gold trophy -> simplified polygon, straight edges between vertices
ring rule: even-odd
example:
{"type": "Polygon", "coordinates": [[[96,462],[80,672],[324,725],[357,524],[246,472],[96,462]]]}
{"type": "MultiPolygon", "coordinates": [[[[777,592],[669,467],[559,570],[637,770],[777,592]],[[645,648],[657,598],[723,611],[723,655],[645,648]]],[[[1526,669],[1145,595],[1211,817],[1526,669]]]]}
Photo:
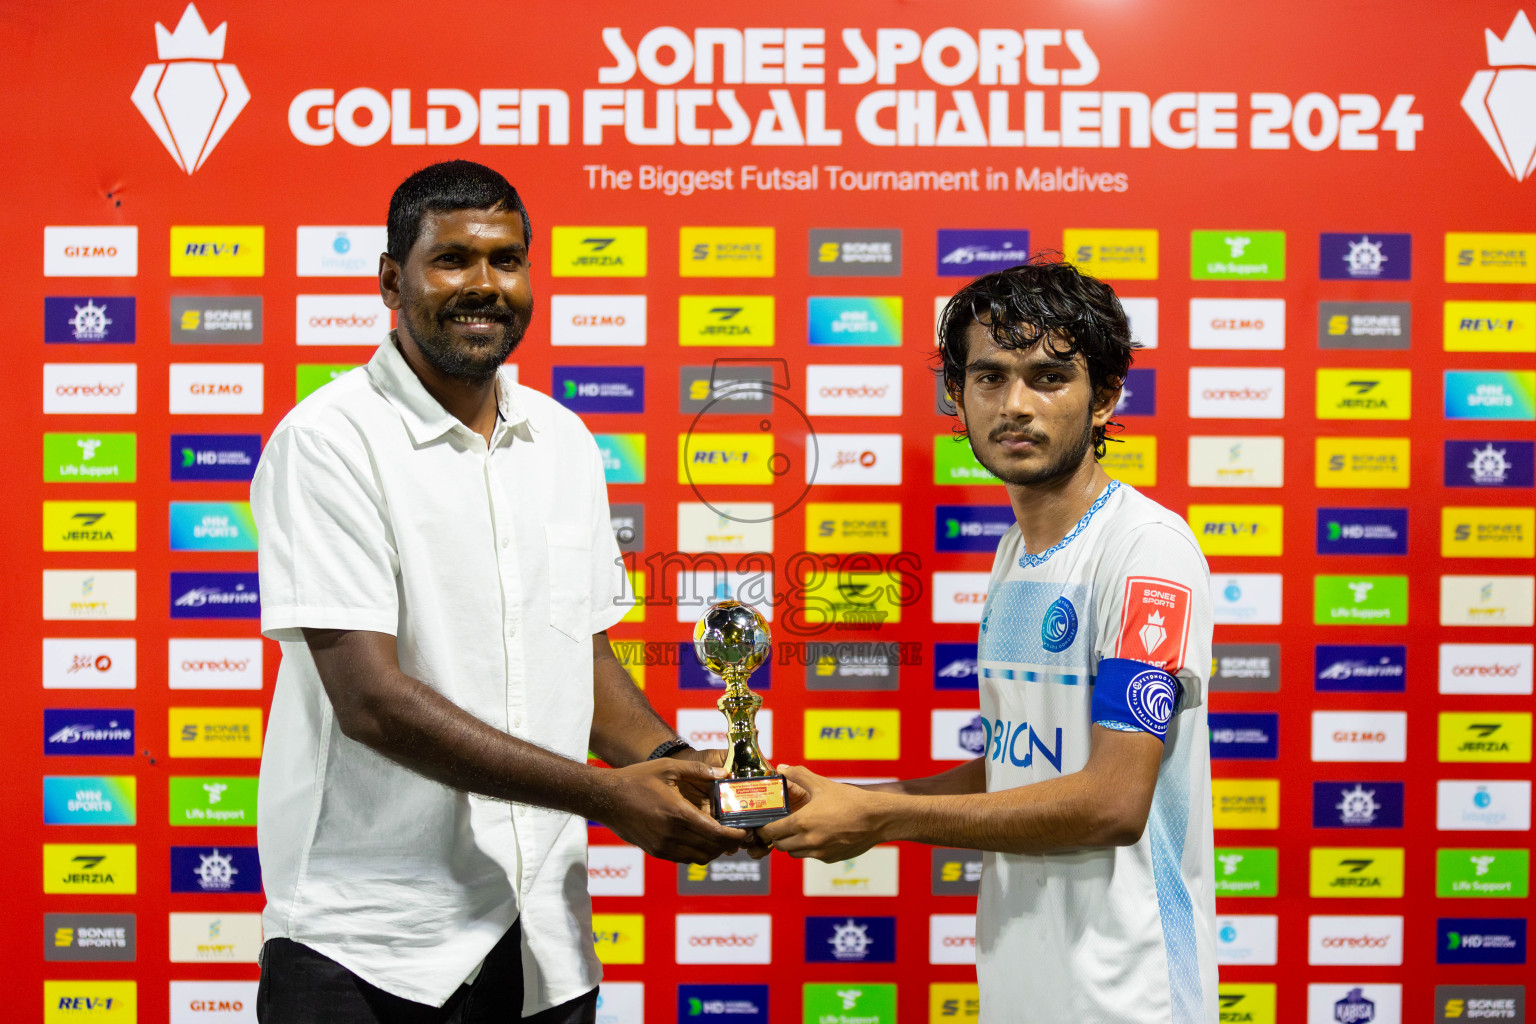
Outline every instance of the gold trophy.
{"type": "Polygon", "coordinates": [[[728,721],[727,739],[728,747],[724,768],[728,777],[713,782],[712,809],[714,817],[727,827],[754,828],[789,815],[786,780],[765,759],[759,748],[755,717],[764,700],[747,686],[748,676],[769,657],[769,630],[763,617],[754,609],[735,600],[725,599],[714,602],[695,625],[694,648],[700,663],[726,681],[726,691],[716,704],[728,721]]]}

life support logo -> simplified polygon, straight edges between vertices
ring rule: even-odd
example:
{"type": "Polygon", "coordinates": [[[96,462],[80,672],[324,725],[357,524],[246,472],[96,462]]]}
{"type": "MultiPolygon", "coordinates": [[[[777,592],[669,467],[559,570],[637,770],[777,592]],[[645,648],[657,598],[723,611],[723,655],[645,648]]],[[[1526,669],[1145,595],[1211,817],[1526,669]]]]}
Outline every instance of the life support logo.
{"type": "Polygon", "coordinates": [[[1148,669],[1135,675],[1127,685],[1127,704],[1142,729],[1160,736],[1164,735],[1173,715],[1178,696],[1175,680],[1167,673],[1157,669],[1148,669]]]}
{"type": "Polygon", "coordinates": [[[1065,597],[1059,597],[1049,606],[1042,621],[1041,642],[1045,650],[1052,653],[1060,653],[1071,646],[1078,632],[1078,620],[1074,605],[1065,597]]]}

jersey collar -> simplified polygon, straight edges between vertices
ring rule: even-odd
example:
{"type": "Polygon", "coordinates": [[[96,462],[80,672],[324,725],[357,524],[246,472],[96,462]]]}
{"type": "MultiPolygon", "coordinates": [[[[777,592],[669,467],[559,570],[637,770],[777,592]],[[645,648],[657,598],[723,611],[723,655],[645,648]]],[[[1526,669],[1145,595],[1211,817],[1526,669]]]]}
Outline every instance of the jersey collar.
{"type": "Polygon", "coordinates": [[[1086,529],[1095,513],[1101,509],[1120,486],[1120,480],[1111,480],[1109,484],[1084,515],[1063,539],[1040,555],[1032,555],[1026,551],[1019,559],[1019,567],[1024,568],[1032,568],[1043,564],[1056,553],[1064,548],[1086,529]]]}

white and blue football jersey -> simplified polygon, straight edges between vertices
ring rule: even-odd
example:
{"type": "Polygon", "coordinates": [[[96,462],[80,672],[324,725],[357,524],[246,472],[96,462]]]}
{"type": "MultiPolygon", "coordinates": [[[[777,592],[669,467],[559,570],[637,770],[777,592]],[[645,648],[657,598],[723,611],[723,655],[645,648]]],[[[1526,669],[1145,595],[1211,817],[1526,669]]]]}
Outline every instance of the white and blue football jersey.
{"type": "Polygon", "coordinates": [[[1088,761],[1092,724],[1164,734],[1165,747],[1147,827],[1135,845],[1045,855],[985,854],[978,907],[977,938],[982,1021],[1015,1024],[1214,1024],[1218,1019],[1209,747],[1205,695],[1211,663],[1212,618],[1208,566],[1183,520],[1128,486],[1113,481],[1066,538],[1045,553],[1028,554],[1016,523],[1002,538],[994,564],[979,637],[979,681],[987,791],[999,791],[1080,771],[1088,761]]]}

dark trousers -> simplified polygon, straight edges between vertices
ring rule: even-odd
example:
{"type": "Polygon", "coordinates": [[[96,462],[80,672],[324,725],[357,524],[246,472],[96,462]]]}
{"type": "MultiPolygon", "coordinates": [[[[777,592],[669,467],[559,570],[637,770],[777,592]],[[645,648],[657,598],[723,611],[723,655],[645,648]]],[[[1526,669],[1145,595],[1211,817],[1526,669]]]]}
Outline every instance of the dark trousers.
{"type": "Polygon", "coordinates": [[[522,1018],[523,990],[519,922],[493,947],[474,982],[460,986],[441,1008],[398,997],[371,985],[331,959],[299,943],[283,938],[270,939],[263,945],[256,1011],[259,1024],[519,1024],[594,1024],[598,990],[526,1018],[522,1018]]]}

